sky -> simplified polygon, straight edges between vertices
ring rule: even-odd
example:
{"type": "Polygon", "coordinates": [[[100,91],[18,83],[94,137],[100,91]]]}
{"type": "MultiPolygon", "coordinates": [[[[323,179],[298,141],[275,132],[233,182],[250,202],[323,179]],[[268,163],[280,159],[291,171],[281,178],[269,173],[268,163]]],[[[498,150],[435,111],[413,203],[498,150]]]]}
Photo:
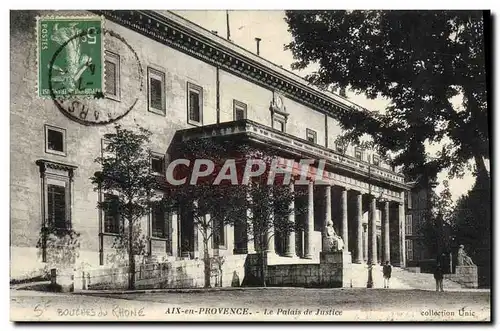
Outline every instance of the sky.
{"type": "MultiPolygon", "coordinates": [[[[292,37],[288,30],[288,26],[284,19],[284,11],[278,10],[251,10],[245,11],[229,10],[229,17],[230,37],[232,42],[252,52],[256,52],[256,37],[261,38],[260,47],[260,56],[291,71],[291,65],[294,60],[291,52],[284,49],[284,45],[292,41],[292,37]]],[[[217,31],[219,36],[227,37],[226,18],[226,10],[220,10],[177,10],[173,12],[211,31],[217,31]]],[[[437,194],[444,188],[442,180],[448,180],[453,201],[455,201],[462,195],[467,193],[472,187],[474,183],[474,178],[469,171],[463,178],[447,179],[447,172],[443,171],[438,176],[439,185],[436,189],[437,194]]],[[[383,111],[390,101],[382,98],[372,99],[347,91],[347,96],[349,100],[370,110],[383,111]]],[[[292,71],[296,74],[303,76],[313,71],[315,68],[307,68],[302,71],[292,71]]],[[[427,151],[431,156],[438,150],[440,146],[427,146],[427,151]]]]}

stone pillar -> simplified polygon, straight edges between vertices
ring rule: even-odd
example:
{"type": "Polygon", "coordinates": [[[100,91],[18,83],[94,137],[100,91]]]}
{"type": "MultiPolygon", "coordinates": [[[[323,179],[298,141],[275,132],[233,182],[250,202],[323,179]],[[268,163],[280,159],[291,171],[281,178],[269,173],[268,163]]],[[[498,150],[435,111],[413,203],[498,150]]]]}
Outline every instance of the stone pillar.
{"type": "Polygon", "coordinates": [[[235,230],[234,226],[230,224],[226,224],[225,226],[224,224],[224,233],[226,237],[226,245],[228,252],[233,252],[235,247],[234,243],[235,241],[234,239],[235,233],[234,229],[235,230]]]}
{"type": "Polygon", "coordinates": [[[341,193],[341,204],[342,224],[342,238],[344,242],[344,246],[346,251],[350,250],[349,249],[348,240],[348,217],[347,210],[348,212],[347,197],[347,190],[344,188],[341,193]]]}
{"type": "Polygon", "coordinates": [[[171,232],[170,237],[171,243],[171,253],[173,257],[177,257],[181,255],[178,252],[179,233],[178,220],[178,212],[176,211],[172,213],[171,222],[171,232]]]}
{"type": "Polygon", "coordinates": [[[362,204],[362,196],[361,192],[358,192],[356,196],[356,218],[357,234],[356,251],[356,255],[355,262],[358,263],[362,263],[364,259],[363,258],[363,226],[362,221],[363,221],[362,217],[363,213],[362,204]]]}
{"type": "Polygon", "coordinates": [[[329,221],[332,220],[332,216],[331,209],[332,211],[331,198],[331,191],[332,187],[330,185],[326,185],[325,188],[325,211],[323,223],[322,228],[322,251],[325,252],[327,251],[328,243],[327,235],[326,230],[327,232],[327,226],[329,221]]]}
{"type": "MultiPolygon", "coordinates": [[[[290,257],[292,257],[296,255],[296,251],[295,246],[296,242],[294,229],[292,228],[289,233],[288,236],[286,244],[285,252],[285,256],[290,257]]],[[[290,203],[290,207],[291,211],[288,221],[291,226],[295,227],[295,203],[293,199],[290,203]]],[[[292,180],[289,185],[290,191],[290,192],[294,192],[294,184],[292,180]]]]}
{"type": "Polygon", "coordinates": [[[310,259],[312,258],[312,234],[314,230],[314,188],[313,183],[311,180],[308,184],[308,206],[306,218],[305,235],[304,246],[304,257],[310,259]]]}
{"type": "Polygon", "coordinates": [[[269,217],[269,225],[265,235],[265,239],[266,243],[265,242],[266,252],[269,253],[275,253],[275,248],[274,223],[274,198],[272,188],[270,188],[269,193],[269,197],[270,201],[269,202],[267,202],[271,204],[269,217]]]}
{"type": "Polygon", "coordinates": [[[246,228],[247,234],[246,232],[247,244],[247,252],[248,254],[252,254],[256,252],[255,249],[255,235],[253,231],[253,219],[252,202],[252,198],[250,190],[248,190],[246,196],[247,205],[246,214],[246,228]]]}
{"type": "Polygon", "coordinates": [[[384,203],[383,216],[382,225],[384,254],[383,257],[383,262],[390,261],[390,240],[389,213],[389,201],[385,201],[384,203]]]}
{"type": "Polygon", "coordinates": [[[399,228],[400,238],[399,237],[400,257],[400,267],[403,267],[402,268],[406,266],[406,258],[405,237],[405,216],[404,203],[400,202],[398,206],[399,218],[399,225],[398,223],[399,228]]]}
{"type": "Polygon", "coordinates": [[[368,260],[372,265],[377,263],[377,248],[376,225],[376,198],[370,195],[370,202],[369,225],[369,230],[368,228],[369,236],[369,256],[368,260]]]}
{"type": "Polygon", "coordinates": [[[200,256],[200,250],[203,247],[199,242],[202,236],[199,232],[200,231],[198,222],[197,222],[193,220],[194,224],[193,225],[193,258],[199,258],[200,256]]]}
{"type": "Polygon", "coordinates": [[[363,229],[364,236],[363,237],[363,256],[364,262],[368,262],[369,257],[368,252],[369,243],[368,238],[369,238],[368,233],[369,233],[368,228],[368,223],[364,224],[363,229]]]}

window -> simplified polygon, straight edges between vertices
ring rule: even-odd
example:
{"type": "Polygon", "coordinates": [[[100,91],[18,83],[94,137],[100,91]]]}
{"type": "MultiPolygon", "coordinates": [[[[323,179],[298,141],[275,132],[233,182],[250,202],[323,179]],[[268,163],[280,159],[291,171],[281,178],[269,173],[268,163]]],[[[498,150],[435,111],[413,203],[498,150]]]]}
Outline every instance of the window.
{"type": "Polygon", "coordinates": [[[412,215],[406,215],[406,222],[405,227],[406,225],[406,235],[412,235],[413,230],[412,223],[412,215]]]}
{"type": "Polygon", "coordinates": [[[285,122],[283,120],[279,119],[274,119],[273,122],[273,128],[278,130],[282,132],[285,132],[285,122]]]}
{"type": "Polygon", "coordinates": [[[355,158],[361,160],[362,160],[362,150],[358,148],[355,148],[355,158]]]}
{"type": "Polygon", "coordinates": [[[106,96],[112,99],[116,100],[120,100],[120,59],[119,55],[106,51],[105,60],[105,90],[106,96]]]}
{"type": "MultiPolygon", "coordinates": [[[[71,204],[72,184],[75,171],[77,167],[44,159],[40,159],[35,162],[39,168],[41,181],[41,202],[42,228],[51,230],[58,229],[63,229],[70,230],[72,226],[71,223],[71,204]]],[[[47,263],[47,248],[43,242],[42,247],[42,261],[47,263]]]]}
{"type": "Polygon", "coordinates": [[[412,195],[411,191],[406,191],[405,193],[405,197],[407,205],[407,207],[408,209],[412,209],[412,195]]]}
{"type": "Polygon", "coordinates": [[[148,85],[149,107],[149,111],[159,114],[164,115],[165,113],[165,74],[162,72],[148,67],[148,85]]]}
{"type": "Polygon", "coordinates": [[[151,159],[151,167],[153,171],[153,172],[164,175],[165,170],[164,166],[165,164],[165,158],[163,155],[157,154],[152,154],[151,159]]]}
{"type": "Polygon", "coordinates": [[[313,130],[309,129],[306,129],[306,138],[309,142],[316,143],[317,139],[317,132],[313,130]]]}
{"type": "Polygon", "coordinates": [[[66,156],[66,146],[65,141],[66,131],[67,130],[47,125],[45,125],[45,151],[48,153],[66,156]]]}
{"type": "Polygon", "coordinates": [[[165,212],[163,208],[156,206],[152,208],[151,215],[151,219],[152,237],[157,238],[168,238],[169,230],[169,214],[165,212]]]}
{"type": "Polygon", "coordinates": [[[214,227],[214,229],[213,238],[214,248],[221,248],[225,247],[225,230],[223,221],[219,221],[218,225],[214,227]]]}
{"type": "Polygon", "coordinates": [[[372,161],[373,165],[378,166],[380,166],[380,157],[377,155],[373,154],[372,159],[373,163],[372,161]]]}
{"type": "Polygon", "coordinates": [[[203,106],[203,89],[199,86],[197,86],[188,82],[188,123],[196,125],[202,125],[203,119],[202,120],[203,106]]]}
{"type": "Polygon", "coordinates": [[[413,260],[413,240],[409,239],[407,239],[405,240],[406,244],[406,251],[407,255],[406,257],[409,261],[413,260]]]}
{"type": "Polygon", "coordinates": [[[47,184],[47,214],[48,226],[60,229],[65,229],[70,228],[69,220],[68,222],[67,217],[67,205],[66,188],[64,185],[52,184],[47,184]]]}
{"type": "Polygon", "coordinates": [[[233,117],[235,121],[248,118],[247,117],[247,105],[244,103],[240,102],[236,100],[233,100],[233,117]]]}
{"type": "Polygon", "coordinates": [[[121,216],[120,218],[119,212],[118,197],[114,195],[110,194],[104,194],[104,202],[105,204],[103,209],[104,227],[104,233],[111,233],[116,234],[120,233],[120,222],[121,216]]]}

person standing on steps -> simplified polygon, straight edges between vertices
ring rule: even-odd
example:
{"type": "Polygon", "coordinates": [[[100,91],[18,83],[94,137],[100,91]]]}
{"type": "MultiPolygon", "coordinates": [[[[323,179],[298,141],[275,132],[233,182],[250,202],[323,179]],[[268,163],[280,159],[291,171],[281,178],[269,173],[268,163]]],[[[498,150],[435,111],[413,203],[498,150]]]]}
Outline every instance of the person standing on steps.
{"type": "Polygon", "coordinates": [[[443,292],[443,270],[440,263],[438,262],[435,269],[434,273],[434,277],[436,282],[436,291],[439,291],[443,292]]]}
{"type": "Polygon", "coordinates": [[[385,288],[389,288],[389,283],[391,276],[392,268],[388,261],[387,260],[383,268],[384,287],[385,288]]]}

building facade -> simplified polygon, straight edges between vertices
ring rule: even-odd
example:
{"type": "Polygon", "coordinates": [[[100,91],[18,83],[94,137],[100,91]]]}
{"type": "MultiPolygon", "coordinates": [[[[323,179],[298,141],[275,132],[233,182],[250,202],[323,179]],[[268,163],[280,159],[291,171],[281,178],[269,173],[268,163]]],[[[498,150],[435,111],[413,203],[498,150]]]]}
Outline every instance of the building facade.
{"type": "MultiPolygon", "coordinates": [[[[100,169],[94,159],[103,153],[104,134],[114,132],[114,122],[126,127],[142,126],[152,132],[151,148],[154,153],[150,164],[157,173],[164,173],[175,138],[185,142],[195,138],[247,138],[256,144],[275,147],[277,157],[289,160],[308,158],[325,160],[328,185],[314,185],[313,181],[301,188],[307,192],[307,214],[303,233],[291,233],[286,248],[271,240],[268,252],[276,256],[275,263],[305,263],[319,259],[325,227],[330,218],[342,237],[354,263],[390,260],[394,265],[405,266],[405,191],[409,188],[401,174],[395,172],[376,155],[353,146],[338,146],[335,141],[342,131],[337,118],[360,107],[345,99],[309,86],[302,78],[170,12],[134,11],[59,11],[55,12],[13,11],[11,15],[11,212],[11,278],[30,278],[48,263],[37,246],[42,226],[50,222],[75,229],[80,235],[79,262],[98,267],[112,265],[113,241],[117,234],[116,219],[97,208],[97,202],[107,198],[103,192],[96,191],[89,178],[100,169]],[[101,15],[105,21],[105,98],[68,106],[37,96],[37,63],[36,16],[101,15]]],[[[202,248],[195,224],[180,212],[164,214],[153,211],[141,222],[148,241],[148,254],[156,259],[173,261],[198,258],[202,248]]],[[[247,243],[247,247],[236,247],[235,230],[227,226],[213,245],[220,255],[233,257],[235,268],[242,268],[245,255],[253,251],[253,243],[247,243]]]]}

